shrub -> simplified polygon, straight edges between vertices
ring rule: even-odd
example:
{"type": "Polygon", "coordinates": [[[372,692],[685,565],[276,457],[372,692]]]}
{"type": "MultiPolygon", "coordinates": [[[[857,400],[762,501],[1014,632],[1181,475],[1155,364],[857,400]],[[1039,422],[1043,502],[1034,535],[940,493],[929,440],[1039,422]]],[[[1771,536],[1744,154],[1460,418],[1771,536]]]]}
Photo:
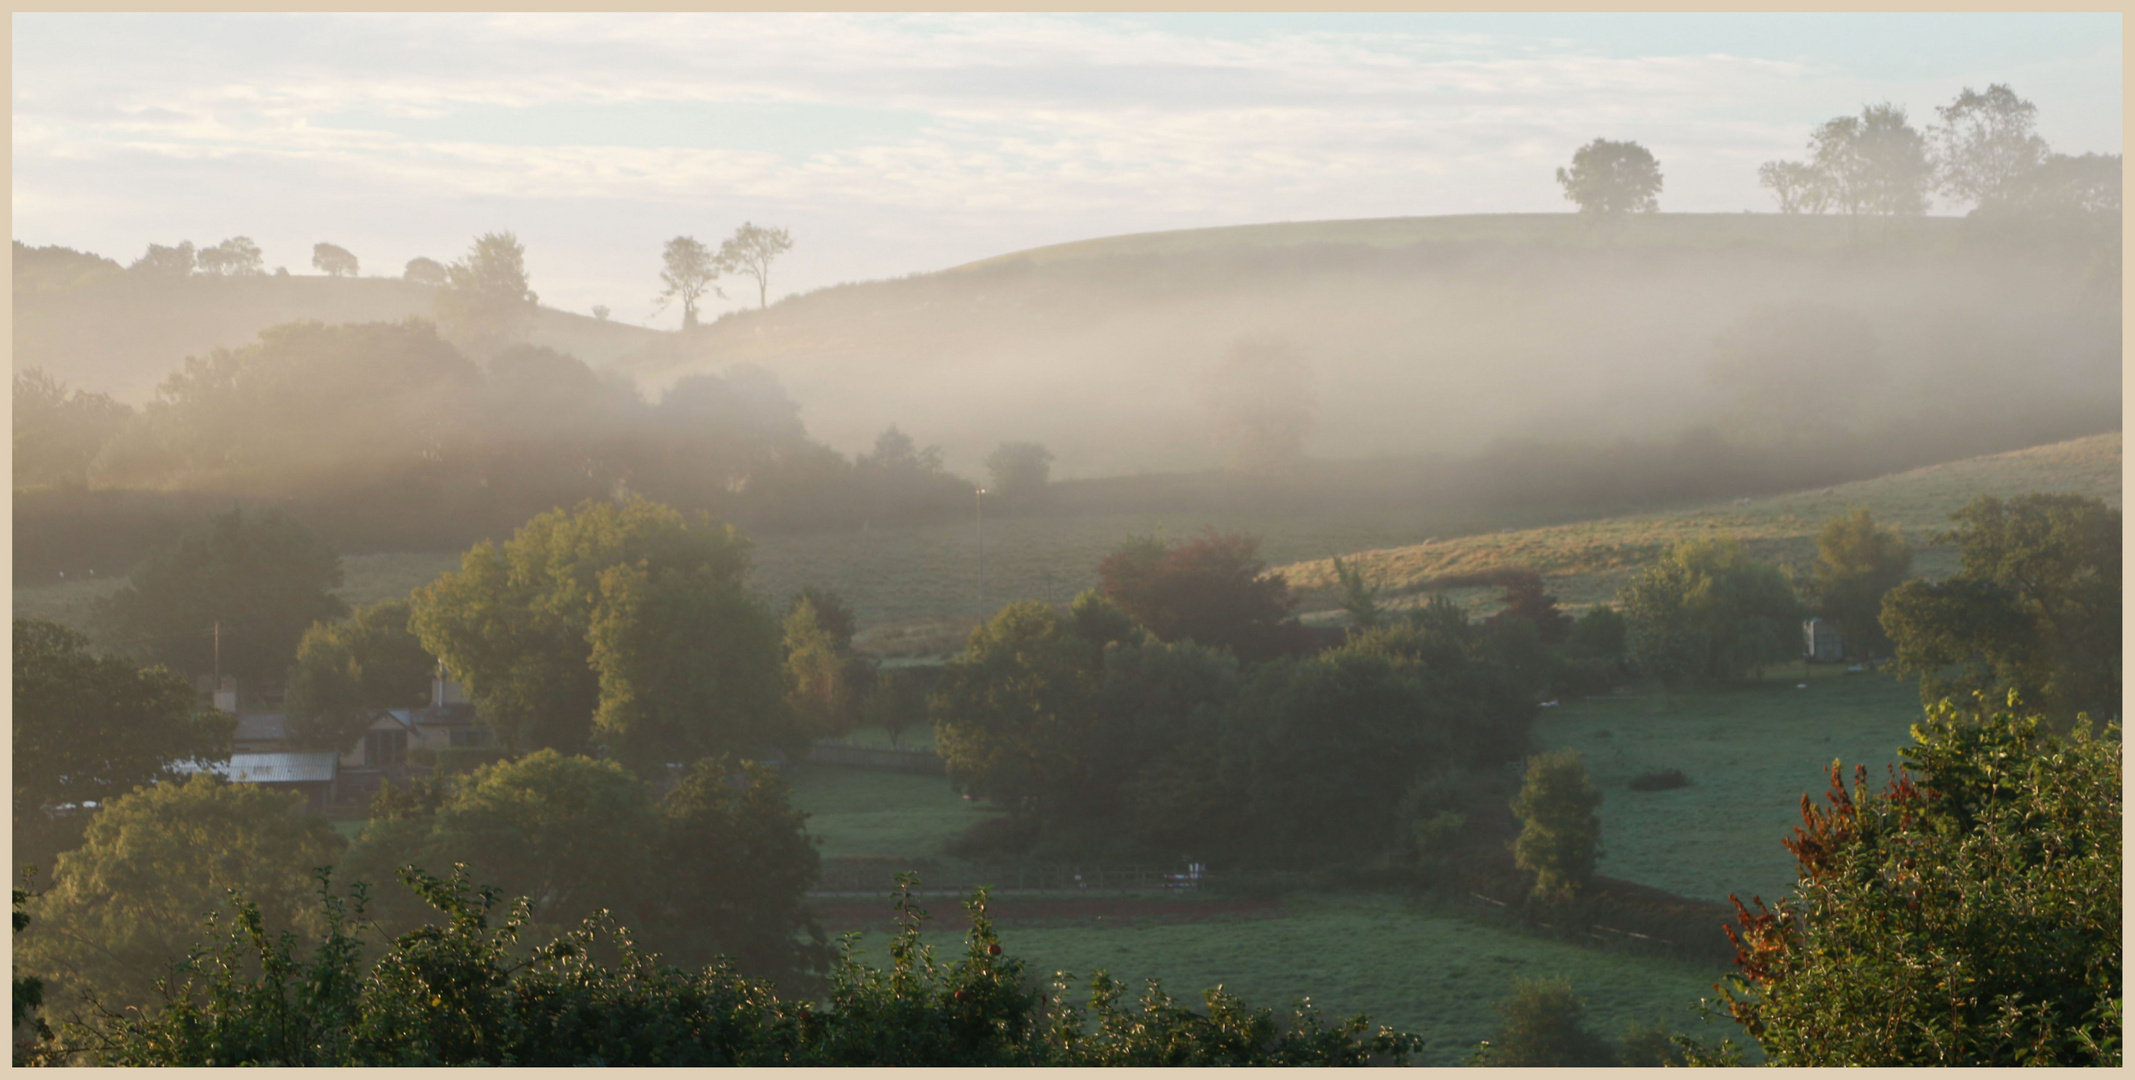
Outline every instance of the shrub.
{"type": "Polygon", "coordinates": [[[1497,1005],[1502,1018],[1498,1036],[1479,1045],[1472,1061],[1473,1065],[1498,1067],[1589,1067],[1616,1065],[1618,1056],[1606,1041],[1584,1028],[1585,1002],[1574,995],[1568,981],[1561,978],[1538,980],[1516,979],[1514,994],[1497,1005]]]}
{"type": "Polygon", "coordinates": [[[1666,770],[1643,773],[1629,781],[1628,786],[1631,790],[1644,792],[1673,789],[1688,786],[1689,780],[1679,769],[1666,770]]]}

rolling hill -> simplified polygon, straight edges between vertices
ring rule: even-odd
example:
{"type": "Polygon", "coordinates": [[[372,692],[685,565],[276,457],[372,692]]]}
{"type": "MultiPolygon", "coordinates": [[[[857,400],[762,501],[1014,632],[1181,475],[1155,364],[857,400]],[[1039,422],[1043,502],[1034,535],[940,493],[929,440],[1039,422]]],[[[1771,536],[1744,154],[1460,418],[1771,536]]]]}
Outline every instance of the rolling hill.
{"type": "MultiPolygon", "coordinates": [[[[781,380],[812,435],[845,452],[861,449],[891,423],[944,450],[949,467],[972,476],[999,442],[1034,439],[1052,449],[1059,478],[1206,469],[1255,456],[1251,439],[1274,415],[1300,436],[1302,453],[1320,459],[1465,452],[1497,440],[1543,437],[1563,442],[1666,437],[1700,425],[1761,436],[1938,428],[1979,433],[1967,452],[2010,448],[2115,427],[2120,389],[2118,309],[2094,295],[2095,251],[1989,243],[1952,218],[1862,224],[1818,215],[1650,215],[1604,227],[1561,213],[1286,223],[1123,236],[1041,248],[902,279],[836,286],[724,317],[686,336],[544,310],[533,338],[658,389],[689,372],[755,364],[781,380]],[[1240,343],[1260,343],[1278,362],[1222,368],[1240,343]]],[[[398,318],[428,310],[427,289],[391,279],[191,279],[157,291],[127,276],[26,293],[17,274],[15,364],[39,364],[75,384],[137,401],[188,352],[241,343],[274,321],[398,318]]]]}

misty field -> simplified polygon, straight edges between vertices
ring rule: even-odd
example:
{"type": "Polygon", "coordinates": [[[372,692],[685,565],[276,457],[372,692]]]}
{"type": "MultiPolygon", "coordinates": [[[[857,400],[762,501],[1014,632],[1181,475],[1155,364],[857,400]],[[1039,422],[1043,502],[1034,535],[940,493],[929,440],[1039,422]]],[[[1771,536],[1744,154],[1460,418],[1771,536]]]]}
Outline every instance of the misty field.
{"type": "MultiPolygon", "coordinates": [[[[1490,1037],[1499,1022],[1493,1004],[1511,993],[1513,978],[1564,976],[1589,1003],[1589,1028],[1616,1039],[1628,1025],[1659,1022],[1712,1039],[1694,1013],[1695,1002],[1710,995],[1720,971],[1659,958],[1592,950],[1518,934],[1410,900],[1372,894],[1294,894],[1282,899],[1280,916],[1121,926],[1004,926],[998,931],[1006,954],[1024,960],[1041,985],[1059,970],[1075,975],[1074,994],[1086,999],[1089,974],[1104,968],[1137,995],[1147,979],[1157,978],[1174,998],[1199,1007],[1201,990],[1217,986],[1282,1014],[1298,997],[1309,998],[1328,1021],[1365,1011],[1372,1020],[1428,1039],[1418,1065],[1463,1065],[1477,1041],[1490,1037]]],[[[924,938],[944,960],[961,955],[964,920],[960,904],[941,896],[924,902],[934,917],[924,938]]],[[[873,926],[860,940],[860,955],[877,966],[887,962],[887,935],[873,926]]]]}
{"type": "MultiPolygon", "coordinates": [[[[1516,531],[1460,537],[1429,544],[1365,551],[1345,556],[1388,592],[1413,591],[1433,578],[1510,566],[1535,567],[1568,609],[1611,601],[1631,576],[1681,542],[1731,534],[1758,556],[1792,568],[1803,581],[1815,559],[1814,537],[1825,519],[1865,505],[1880,523],[1897,527],[1916,548],[1915,572],[1936,578],[1955,570],[1955,550],[1931,545],[1932,536],[1951,527],[1948,515],[1981,495],[2012,496],[2032,491],[2071,491],[2120,505],[2122,436],[2116,432],[2009,452],[1965,459],[1865,480],[1739,502],[1717,502],[1684,509],[1516,531]]],[[[1323,558],[1279,567],[1294,588],[1306,594],[1307,607],[1332,603],[1332,561],[1323,558]]]]}

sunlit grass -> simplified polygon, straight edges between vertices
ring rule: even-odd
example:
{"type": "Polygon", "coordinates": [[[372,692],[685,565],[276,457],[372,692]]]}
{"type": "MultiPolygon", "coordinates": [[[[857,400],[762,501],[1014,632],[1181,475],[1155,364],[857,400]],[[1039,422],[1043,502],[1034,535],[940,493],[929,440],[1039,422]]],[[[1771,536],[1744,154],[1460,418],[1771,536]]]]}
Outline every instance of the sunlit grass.
{"type": "MultiPolygon", "coordinates": [[[[1955,569],[1954,551],[1932,545],[1933,536],[1951,527],[1948,515],[1981,495],[2012,496],[2032,491],[2074,491],[2120,505],[2121,435],[2113,433],[2011,452],[1972,458],[1861,481],[1752,500],[1746,504],[1725,501],[1679,510],[1455,538],[1430,544],[1368,550],[1344,557],[1388,590],[1413,589],[1432,578],[1520,565],[1539,570],[1564,606],[1575,608],[1612,600],[1635,573],[1683,541],[1733,535],[1759,557],[1787,564],[1804,581],[1815,558],[1814,537],[1826,519],[1865,505],[1879,522],[1898,528],[1916,548],[1915,572],[1937,577],[1955,569]]],[[[1291,584],[1322,604],[1330,603],[1334,577],[1330,559],[1317,559],[1280,567],[1291,584]]]]}
{"type": "Polygon", "coordinates": [[[937,860],[946,856],[945,843],[956,834],[997,814],[988,804],[964,801],[943,777],[801,763],[786,767],[793,805],[809,814],[807,830],[822,842],[820,850],[825,857],[879,856],[937,860]]]}

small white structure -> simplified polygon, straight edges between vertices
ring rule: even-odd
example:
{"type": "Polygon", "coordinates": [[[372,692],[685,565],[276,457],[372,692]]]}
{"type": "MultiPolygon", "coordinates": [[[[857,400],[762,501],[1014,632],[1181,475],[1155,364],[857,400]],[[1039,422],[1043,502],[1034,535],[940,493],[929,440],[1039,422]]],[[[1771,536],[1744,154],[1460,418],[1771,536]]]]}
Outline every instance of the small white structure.
{"type": "Polygon", "coordinates": [[[235,753],[226,761],[209,762],[204,765],[189,762],[176,765],[174,770],[181,773],[211,772],[234,782],[272,785],[304,793],[314,809],[323,809],[332,804],[338,792],[339,756],[330,751],[311,752],[235,753]]]}
{"type": "Polygon", "coordinates": [[[1803,622],[1805,651],[1810,660],[1818,662],[1837,662],[1843,658],[1843,648],[1840,636],[1835,626],[1820,618],[1811,618],[1803,622]]]}

